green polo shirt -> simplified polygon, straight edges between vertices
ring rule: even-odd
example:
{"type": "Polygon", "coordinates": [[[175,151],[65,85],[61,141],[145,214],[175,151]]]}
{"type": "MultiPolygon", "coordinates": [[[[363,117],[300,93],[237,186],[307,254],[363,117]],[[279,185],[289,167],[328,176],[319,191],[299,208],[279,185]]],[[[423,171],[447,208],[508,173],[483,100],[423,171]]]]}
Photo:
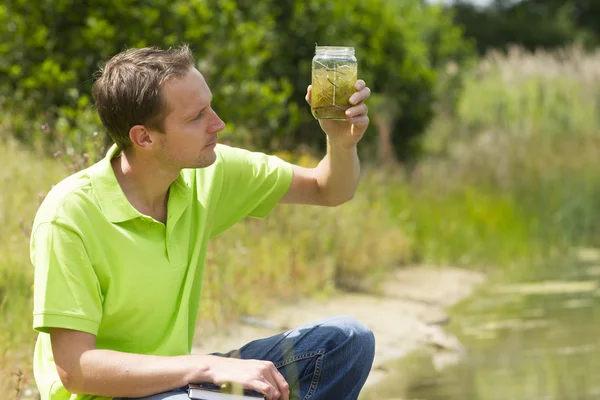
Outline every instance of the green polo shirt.
{"type": "Polygon", "coordinates": [[[120,154],[114,146],[103,160],[57,184],[46,197],[35,218],[31,242],[31,258],[35,271],[33,326],[39,333],[34,356],[34,375],[43,400],[89,400],[101,397],[69,394],[62,385],[54,365],[48,331],[52,327],[66,328],[95,334],[98,348],[132,353],[173,356],[190,354],[195,329],[202,283],[203,268],[208,240],[247,216],[265,217],[289,188],[292,178],[291,165],[275,157],[218,144],[216,162],[208,168],[183,170],[169,190],[167,223],[163,224],[137,211],[125,197],[111,167],[110,160],[120,154]]]}

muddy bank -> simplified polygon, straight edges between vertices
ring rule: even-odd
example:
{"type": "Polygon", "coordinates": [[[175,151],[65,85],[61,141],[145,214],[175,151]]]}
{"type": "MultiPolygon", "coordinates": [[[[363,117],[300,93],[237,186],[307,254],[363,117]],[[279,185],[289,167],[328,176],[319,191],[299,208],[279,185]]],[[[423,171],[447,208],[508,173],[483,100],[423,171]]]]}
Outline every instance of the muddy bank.
{"type": "MultiPolygon", "coordinates": [[[[429,346],[433,349],[442,350],[439,354],[450,355],[460,353],[461,347],[456,338],[444,331],[443,326],[449,321],[444,309],[469,296],[477,285],[481,284],[485,278],[482,274],[450,267],[415,266],[401,269],[393,273],[387,281],[381,295],[345,294],[323,301],[309,299],[282,306],[259,318],[243,318],[238,325],[230,327],[227,334],[215,335],[207,335],[199,331],[193,353],[200,354],[215,351],[229,351],[257,338],[269,336],[296,326],[326,317],[342,314],[353,316],[363,322],[373,330],[376,338],[376,352],[374,366],[367,382],[367,386],[376,383],[386,375],[385,362],[400,358],[420,346],[429,346]]],[[[440,367],[448,357],[437,357],[440,367]]]]}

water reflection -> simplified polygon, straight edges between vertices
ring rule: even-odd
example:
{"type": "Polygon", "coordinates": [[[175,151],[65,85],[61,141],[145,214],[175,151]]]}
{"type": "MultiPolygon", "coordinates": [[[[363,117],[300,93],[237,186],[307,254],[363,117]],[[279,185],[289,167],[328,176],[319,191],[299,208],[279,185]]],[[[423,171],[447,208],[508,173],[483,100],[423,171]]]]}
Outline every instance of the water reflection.
{"type": "Polygon", "coordinates": [[[448,329],[458,337],[467,351],[467,355],[453,365],[439,372],[434,368],[435,359],[427,351],[421,351],[388,367],[394,371],[386,382],[371,389],[360,398],[365,400],[402,399],[444,400],[448,399],[475,400],[516,399],[539,400],[600,399],[600,293],[598,282],[600,266],[581,260],[567,268],[550,268],[540,273],[540,280],[509,285],[495,284],[454,310],[452,322],[448,329]]]}

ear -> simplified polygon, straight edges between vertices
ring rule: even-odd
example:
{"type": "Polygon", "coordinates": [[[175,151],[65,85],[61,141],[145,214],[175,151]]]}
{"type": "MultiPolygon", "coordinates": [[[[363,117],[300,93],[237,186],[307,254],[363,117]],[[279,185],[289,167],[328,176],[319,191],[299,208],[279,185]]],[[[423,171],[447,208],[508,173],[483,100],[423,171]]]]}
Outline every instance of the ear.
{"type": "Polygon", "coordinates": [[[147,128],[142,125],[135,125],[130,129],[129,134],[131,140],[134,146],[147,150],[151,150],[154,144],[154,141],[150,133],[147,128]]]}

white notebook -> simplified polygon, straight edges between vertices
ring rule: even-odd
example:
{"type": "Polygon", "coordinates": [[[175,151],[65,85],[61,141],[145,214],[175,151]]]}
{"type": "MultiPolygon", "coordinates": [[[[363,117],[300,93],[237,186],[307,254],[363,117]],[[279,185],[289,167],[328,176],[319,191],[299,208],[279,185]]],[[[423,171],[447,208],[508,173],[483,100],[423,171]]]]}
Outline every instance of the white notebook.
{"type": "Polygon", "coordinates": [[[265,399],[264,395],[255,391],[245,390],[243,395],[237,394],[232,394],[224,392],[217,386],[212,384],[189,384],[188,395],[190,399],[199,400],[238,400],[249,399],[247,400],[265,399]]]}

